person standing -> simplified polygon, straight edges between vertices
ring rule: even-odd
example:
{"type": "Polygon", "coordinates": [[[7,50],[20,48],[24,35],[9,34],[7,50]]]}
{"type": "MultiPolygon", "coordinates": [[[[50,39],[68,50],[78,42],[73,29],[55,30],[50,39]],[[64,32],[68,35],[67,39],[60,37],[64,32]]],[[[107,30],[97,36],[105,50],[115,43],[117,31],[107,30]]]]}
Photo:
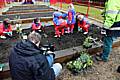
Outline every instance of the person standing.
{"type": "Polygon", "coordinates": [[[100,60],[101,60],[105,62],[109,60],[109,56],[112,49],[112,45],[114,40],[118,37],[120,36],[120,28],[119,30],[120,26],[120,0],[107,0],[106,5],[105,3],[105,7],[104,11],[105,9],[104,16],[104,23],[102,31],[103,35],[104,33],[103,44],[103,51],[101,55],[100,53],[100,60]]]}
{"type": "Polygon", "coordinates": [[[68,33],[73,33],[74,26],[75,22],[75,14],[76,14],[73,4],[71,4],[73,3],[69,4],[68,9],[68,18],[67,22],[68,26],[68,33]]]}
{"type": "Polygon", "coordinates": [[[49,51],[50,52],[45,52],[50,54],[43,54],[43,52],[41,48],[39,48],[39,46],[41,43],[41,35],[38,33],[34,31],[29,34],[27,39],[26,40],[22,40],[16,43],[16,44],[11,50],[9,59],[9,63],[10,69],[12,80],[55,80],[55,77],[57,77],[61,71],[62,69],[62,65],[59,63],[57,63],[53,64],[54,60],[54,56],[53,52],[49,51]]]}

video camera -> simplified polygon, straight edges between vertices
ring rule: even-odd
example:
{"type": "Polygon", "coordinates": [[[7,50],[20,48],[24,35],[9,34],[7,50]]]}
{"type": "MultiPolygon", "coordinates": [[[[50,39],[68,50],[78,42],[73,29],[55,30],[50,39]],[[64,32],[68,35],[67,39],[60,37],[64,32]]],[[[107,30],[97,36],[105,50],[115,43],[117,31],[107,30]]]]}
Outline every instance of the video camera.
{"type": "Polygon", "coordinates": [[[55,57],[54,50],[55,50],[54,45],[50,44],[46,44],[48,45],[44,45],[40,48],[43,54],[46,55],[53,54],[54,58],[55,57]]]}

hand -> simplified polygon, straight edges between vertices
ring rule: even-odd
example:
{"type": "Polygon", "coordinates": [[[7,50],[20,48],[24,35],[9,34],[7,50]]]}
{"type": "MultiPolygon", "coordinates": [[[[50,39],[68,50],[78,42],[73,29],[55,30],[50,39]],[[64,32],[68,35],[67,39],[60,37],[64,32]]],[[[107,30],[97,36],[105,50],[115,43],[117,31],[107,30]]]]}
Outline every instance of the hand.
{"type": "Polygon", "coordinates": [[[7,32],[6,34],[10,36],[12,36],[12,32],[7,32]]]}
{"type": "Polygon", "coordinates": [[[101,34],[104,35],[106,35],[106,29],[104,28],[101,29],[101,34]]]}
{"type": "Polygon", "coordinates": [[[73,21],[69,21],[70,25],[72,22],[73,21]]]}

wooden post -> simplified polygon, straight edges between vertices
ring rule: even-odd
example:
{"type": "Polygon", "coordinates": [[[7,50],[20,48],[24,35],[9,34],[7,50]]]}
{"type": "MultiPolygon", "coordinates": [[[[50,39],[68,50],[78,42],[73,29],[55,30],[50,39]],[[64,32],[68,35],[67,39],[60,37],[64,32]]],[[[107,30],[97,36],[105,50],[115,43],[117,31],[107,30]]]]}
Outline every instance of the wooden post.
{"type": "Polygon", "coordinates": [[[86,17],[88,17],[88,15],[90,8],[90,0],[88,0],[88,7],[86,17]]]}
{"type": "Polygon", "coordinates": [[[60,7],[62,10],[62,0],[60,0],[60,7]]]}

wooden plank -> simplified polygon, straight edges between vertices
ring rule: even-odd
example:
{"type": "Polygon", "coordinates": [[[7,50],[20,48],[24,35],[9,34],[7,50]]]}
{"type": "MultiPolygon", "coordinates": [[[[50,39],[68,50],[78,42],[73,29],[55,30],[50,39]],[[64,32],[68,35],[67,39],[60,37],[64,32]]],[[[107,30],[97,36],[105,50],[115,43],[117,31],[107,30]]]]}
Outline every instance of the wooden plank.
{"type": "Polygon", "coordinates": [[[28,13],[33,12],[31,13],[36,12],[44,12],[55,11],[52,9],[46,9],[42,10],[27,10],[23,11],[25,10],[21,11],[14,11],[2,12],[3,15],[14,14],[22,14],[20,13],[24,14],[22,13],[28,13]]]}
{"type": "MultiPolygon", "coordinates": [[[[84,51],[86,50],[81,47],[83,46],[77,46],[79,47],[75,47],[63,50],[57,51],[55,53],[56,57],[55,58],[55,62],[59,62],[60,63],[66,62],[78,56],[78,53],[82,51],[84,51]]],[[[9,65],[10,64],[6,63],[5,62],[6,68],[5,67],[1,73],[0,71],[0,79],[5,78],[11,77],[10,76],[9,65]]],[[[102,44],[99,46],[88,49],[88,52],[90,52],[90,54],[96,54],[96,53],[101,51],[102,49],[102,44]]],[[[115,43],[114,41],[113,48],[118,47],[120,46],[120,39],[118,39],[115,43]]]]}

